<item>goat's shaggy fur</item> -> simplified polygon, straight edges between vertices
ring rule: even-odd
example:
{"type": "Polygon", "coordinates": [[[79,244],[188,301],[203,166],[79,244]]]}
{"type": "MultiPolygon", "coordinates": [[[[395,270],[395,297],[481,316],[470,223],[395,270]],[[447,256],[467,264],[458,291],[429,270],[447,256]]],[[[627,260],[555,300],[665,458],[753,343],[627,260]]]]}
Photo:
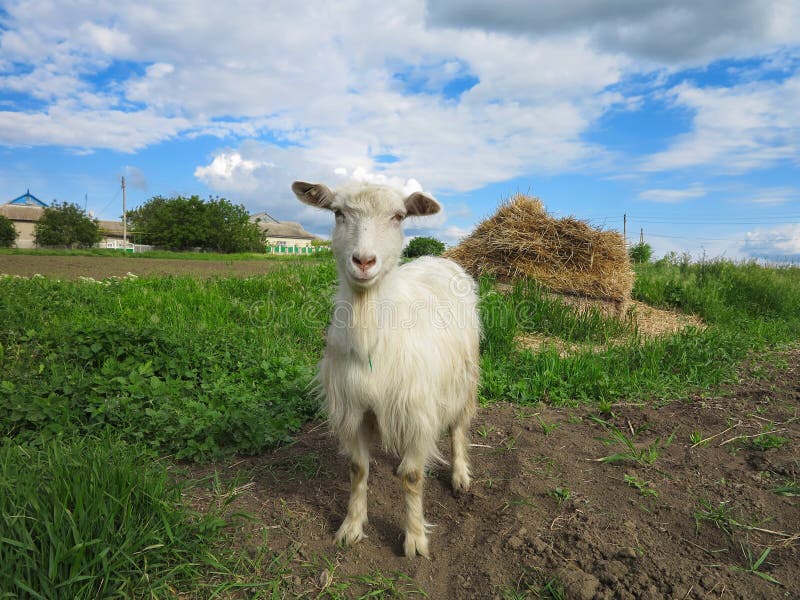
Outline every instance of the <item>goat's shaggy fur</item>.
{"type": "Polygon", "coordinates": [[[349,186],[333,192],[323,185],[294,182],[292,189],[301,201],[336,212],[332,244],[340,279],[323,359],[320,363],[318,381],[331,427],[351,461],[351,492],[347,516],[336,534],[336,541],[351,543],[361,539],[367,518],[366,492],[371,436],[376,432],[384,448],[402,459],[396,473],[402,478],[406,501],[405,555],[430,556],[422,507],[422,492],[425,465],[440,458],[437,443],[442,430],[450,428],[452,451],[452,482],[455,492],[467,491],[470,483],[466,433],[475,410],[479,371],[479,322],[475,284],[460,266],[447,259],[424,257],[398,267],[403,240],[401,221],[408,215],[420,216],[437,213],[440,205],[431,197],[418,192],[406,197],[389,187],[370,185],[349,186]]]}

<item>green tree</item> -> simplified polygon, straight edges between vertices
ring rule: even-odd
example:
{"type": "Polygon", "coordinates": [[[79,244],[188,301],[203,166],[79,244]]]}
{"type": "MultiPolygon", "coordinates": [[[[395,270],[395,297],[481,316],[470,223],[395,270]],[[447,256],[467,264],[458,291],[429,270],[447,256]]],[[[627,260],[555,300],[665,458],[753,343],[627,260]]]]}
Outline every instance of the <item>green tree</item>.
{"type": "Polygon", "coordinates": [[[0,247],[11,247],[15,244],[18,234],[13,222],[5,216],[0,215],[0,247]]]}
{"type": "Polygon", "coordinates": [[[445,244],[435,238],[427,237],[416,237],[411,240],[404,250],[403,255],[408,258],[412,258],[427,255],[439,256],[445,249],[445,244]]]}
{"type": "Polygon", "coordinates": [[[629,248],[629,256],[634,263],[646,263],[650,261],[653,252],[651,246],[643,241],[634,245],[629,248]]]}
{"type": "Polygon", "coordinates": [[[207,248],[220,252],[255,252],[264,250],[260,228],[254,223],[250,222],[249,214],[243,205],[235,205],[224,199],[216,198],[208,201],[205,205],[205,218],[209,233],[207,248]]]}
{"type": "Polygon", "coordinates": [[[127,213],[132,229],[143,235],[143,242],[159,247],[177,250],[189,250],[197,248],[220,252],[235,252],[262,251],[264,247],[260,230],[256,224],[250,222],[248,213],[242,205],[235,205],[223,198],[211,198],[205,202],[195,195],[190,197],[179,196],[170,198],[155,196],[138,208],[127,213]]]}
{"type": "Polygon", "coordinates": [[[37,246],[56,246],[74,248],[91,247],[102,239],[98,221],[86,215],[85,211],[75,204],[65,203],[54,203],[52,207],[45,208],[43,214],[35,226],[34,237],[37,246]]]}

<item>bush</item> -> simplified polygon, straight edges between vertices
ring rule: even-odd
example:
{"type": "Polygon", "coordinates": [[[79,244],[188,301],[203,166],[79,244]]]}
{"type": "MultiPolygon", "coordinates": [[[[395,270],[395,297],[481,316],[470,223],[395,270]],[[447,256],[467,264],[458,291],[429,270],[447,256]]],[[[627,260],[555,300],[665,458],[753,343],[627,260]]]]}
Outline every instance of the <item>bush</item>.
{"type": "Polygon", "coordinates": [[[426,255],[431,255],[438,256],[444,251],[445,245],[440,241],[434,238],[426,237],[417,237],[412,239],[406,247],[403,254],[407,258],[413,258],[426,255]]]}
{"type": "Polygon", "coordinates": [[[203,202],[197,195],[186,198],[180,196],[171,198],[155,197],[137,209],[128,213],[132,228],[142,234],[144,243],[171,250],[188,250],[199,248],[204,250],[227,253],[264,251],[259,226],[250,222],[248,211],[241,205],[235,205],[222,198],[213,198],[203,202]]]}
{"type": "Polygon", "coordinates": [[[42,216],[36,224],[34,238],[37,246],[56,246],[72,248],[76,247],[83,248],[93,246],[102,239],[98,221],[87,216],[84,210],[76,204],[66,203],[54,203],[52,207],[45,208],[42,216]]]}
{"type": "Polygon", "coordinates": [[[634,263],[646,263],[650,261],[653,252],[651,246],[645,242],[641,242],[635,245],[634,245],[629,248],[629,256],[634,263]]]}
{"type": "Polygon", "coordinates": [[[15,243],[18,235],[16,228],[11,220],[0,214],[0,247],[12,247],[15,243]]]}

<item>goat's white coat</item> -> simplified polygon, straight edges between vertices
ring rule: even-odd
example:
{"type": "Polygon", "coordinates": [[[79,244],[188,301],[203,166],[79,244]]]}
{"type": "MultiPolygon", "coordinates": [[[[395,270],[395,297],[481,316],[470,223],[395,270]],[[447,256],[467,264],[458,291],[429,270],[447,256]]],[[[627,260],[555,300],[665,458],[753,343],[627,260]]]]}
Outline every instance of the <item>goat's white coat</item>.
{"type": "Polygon", "coordinates": [[[453,486],[457,492],[469,488],[469,469],[466,454],[466,431],[475,410],[479,370],[478,353],[480,330],[475,282],[459,265],[447,259],[424,257],[398,267],[403,238],[399,221],[408,214],[432,214],[440,208],[432,198],[418,193],[405,198],[397,191],[382,186],[361,185],[332,192],[323,186],[296,182],[292,187],[300,200],[338,213],[332,243],[340,279],[323,359],[319,367],[318,382],[331,427],[351,460],[351,494],[347,517],[336,535],[338,541],[353,542],[362,538],[366,515],[366,483],[369,467],[369,440],[372,433],[377,433],[384,448],[402,457],[398,471],[406,490],[406,555],[429,554],[422,508],[422,480],[426,463],[440,458],[436,443],[445,428],[451,429],[453,456],[453,486]]]}

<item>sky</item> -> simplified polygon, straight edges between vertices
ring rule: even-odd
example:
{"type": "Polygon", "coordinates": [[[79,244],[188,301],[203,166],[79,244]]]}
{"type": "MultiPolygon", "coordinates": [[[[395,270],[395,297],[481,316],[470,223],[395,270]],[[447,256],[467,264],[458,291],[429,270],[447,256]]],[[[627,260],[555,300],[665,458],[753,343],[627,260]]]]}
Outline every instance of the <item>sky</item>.
{"type": "Polygon", "coordinates": [[[800,3],[796,0],[508,0],[494,4],[481,0],[307,1],[184,1],[0,0],[0,203],[29,191],[44,201],[72,201],[102,219],[118,219],[122,212],[121,176],[126,178],[129,209],[157,195],[222,196],[254,213],[265,210],[280,220],[300,221],[309,231],[328,237],[334,221],[330,213],[299,204],[289,190],[292,180],[322,182],[334,188],[352,178],[430,192],[444,205],[441,214],[407,223],[407,235],[431,235],[453,245],[516,191],[538,196],[553,216],[575,216],[605,229],[627,230],[628,242],[647,241],[657,257],[672,252],[701,256],[800,262],[800,3]]]}

